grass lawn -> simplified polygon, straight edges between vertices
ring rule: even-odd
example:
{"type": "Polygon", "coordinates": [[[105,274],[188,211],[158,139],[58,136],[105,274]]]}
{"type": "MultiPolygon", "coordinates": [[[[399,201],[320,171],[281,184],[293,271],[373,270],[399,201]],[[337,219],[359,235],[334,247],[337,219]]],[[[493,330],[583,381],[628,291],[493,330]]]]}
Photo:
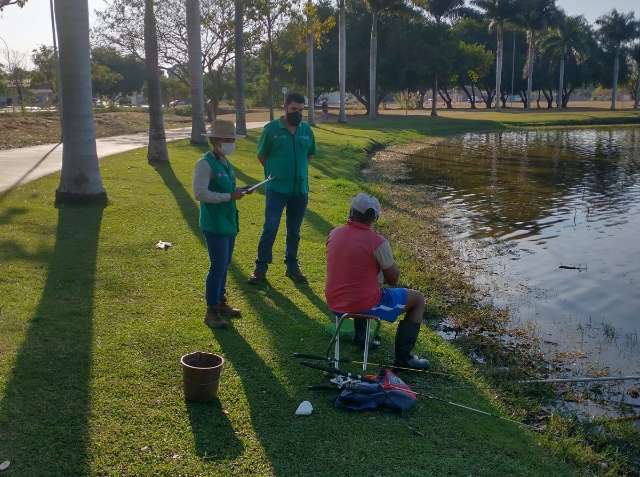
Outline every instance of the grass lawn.
{"type": "MultiPolygon", "coordinates": [[[[320,374],[289,359],[292,352],[322,352],[327,342],[328,314],[323,301],[325,236],[332,227],[345,221],[350,198],[363,187],[357,172],[366,160],[365,148],[372,140],[385,143],[428,140],[457,132],[505,127],[501,122],[549,121],[549,116],[484,113],[463,113],[447,118],[386,119],[376,123],[361,121],[344,126],[322,125],[316,130],[320,150],[310,170],[312,193],[301,239],[301,263],[310,280],[310,286],[296,286],[284,277],[282,232],[276,242],[269,286],[254,288],[245,282],[252,269],[263,216],[264,195],[255,194],[240,201],[241,229],[228,281],[230,301],[245,313],[230,329],[212,332],[204,324],[203,281],[209,261],[197,223],[198,207],[191,194],[191,173],[202,151],[184,141],[170,145],[171,164],[154,168],[147,165],[143,149],[103,159],[100,166],[110,201],[108,207],[52,207],[57,174],[19,187],[0,204],[0,461],[10,460],[9,476],[78,475],[355,475],[573,475],[577,470],[553,453],[538,436],[511,424],[462,411],[434,401],[422,401],[406,416],[344,413],[334,409],[330,395],[307,390],[305,386],[322,381],[320,374]],[[224,354],[226,362],[217,403],[202,406],[183,402],[179,356],[198,349],[224,354]],[[299,402],[309,398],[315,407],[314,415],[302,419],[293,415],[299,402]],[[155,250],[154,243],[161,239],[175,244],[169,251],[155,250]]],[[[421,380],[428,389],[430,379],[441,396],[490,411],[501,412],[501,403],[462,354],[426,329],[421,334],[417,349],[430,357],[437,367],[460,376],[469,386],[451,388],[434,378],[421,380]]],[[[254,154],[258,132],[251,131],[233,158],[241,184],[257,181],[262,175],[254,154]]],[[[394,326],[383,326],[383,345],[371,358],[378,361],[391,358],[394,326]]]]}

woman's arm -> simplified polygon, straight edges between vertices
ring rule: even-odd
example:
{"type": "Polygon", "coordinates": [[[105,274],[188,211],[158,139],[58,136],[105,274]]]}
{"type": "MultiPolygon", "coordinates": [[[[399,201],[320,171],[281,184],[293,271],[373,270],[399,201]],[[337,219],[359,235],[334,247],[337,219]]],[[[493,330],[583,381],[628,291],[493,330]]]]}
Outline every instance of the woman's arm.
{"type": "Polygon", "coordinates": [[[211,168],[205,160],[199,160],[196,164],[193,177],[193,190],[195,198],[198,201],[212,204],[226,202],[231,200],[231,194],[214,192],[208,189],[211,176],[211,168]]]}

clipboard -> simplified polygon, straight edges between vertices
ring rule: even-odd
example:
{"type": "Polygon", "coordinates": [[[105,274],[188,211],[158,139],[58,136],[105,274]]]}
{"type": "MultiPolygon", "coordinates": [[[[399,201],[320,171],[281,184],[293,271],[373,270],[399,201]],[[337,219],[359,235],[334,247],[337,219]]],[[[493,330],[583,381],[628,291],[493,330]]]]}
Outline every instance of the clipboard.
{"type": "Polygon", "coordinates": [[[260,187],[273,180],[274,179],[271,175],[264,180],[260,182],[255,184],[252,186],[245,189],[245,193],[248,193],[252,192],[260,187]]]}

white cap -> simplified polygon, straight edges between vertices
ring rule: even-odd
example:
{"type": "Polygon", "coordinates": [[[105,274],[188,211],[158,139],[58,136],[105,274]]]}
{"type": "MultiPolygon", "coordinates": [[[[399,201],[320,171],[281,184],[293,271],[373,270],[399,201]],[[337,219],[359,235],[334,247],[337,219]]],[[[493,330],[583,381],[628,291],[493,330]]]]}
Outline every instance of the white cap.
{"type": "Polygon", "coordinates": [[[381,208],[380,203],[377,198],[361,192],[356,195],[352,201],[351,206],[352,209],[364,214],[370,209],[373,209],[376,215],[376,217],[380,217],[381,208]]]}

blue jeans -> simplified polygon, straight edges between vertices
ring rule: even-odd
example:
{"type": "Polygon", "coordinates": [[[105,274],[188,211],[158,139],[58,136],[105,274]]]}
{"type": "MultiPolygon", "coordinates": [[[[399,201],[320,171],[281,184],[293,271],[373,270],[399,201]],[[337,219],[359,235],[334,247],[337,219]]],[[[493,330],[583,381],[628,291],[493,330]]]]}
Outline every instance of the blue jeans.
{"type": "Polygon", "coordinates": [[[272,261],[272,249],[278,231],[283,210],[286,206],[286,226],[287,230],[285,262],[289,271],[298,271],[298,250],[300,238],[300,231],[308,201],[308,195],[289,196],[270,190],[266,190],[265,221],[258,247],[258,256],[256,262],[256,272],[266,272],[269,265],[272,261]]]}
{"type": "Polygon", "coordinates": [[[214,234],[206,231],[204,231],[209,256],[211,264],[206,280],[205,294],[207,304],[212,306],[221,304],[226,292],[226,280],[228,268],[231,261],[236,237],[234,236],[214,234]]]}

